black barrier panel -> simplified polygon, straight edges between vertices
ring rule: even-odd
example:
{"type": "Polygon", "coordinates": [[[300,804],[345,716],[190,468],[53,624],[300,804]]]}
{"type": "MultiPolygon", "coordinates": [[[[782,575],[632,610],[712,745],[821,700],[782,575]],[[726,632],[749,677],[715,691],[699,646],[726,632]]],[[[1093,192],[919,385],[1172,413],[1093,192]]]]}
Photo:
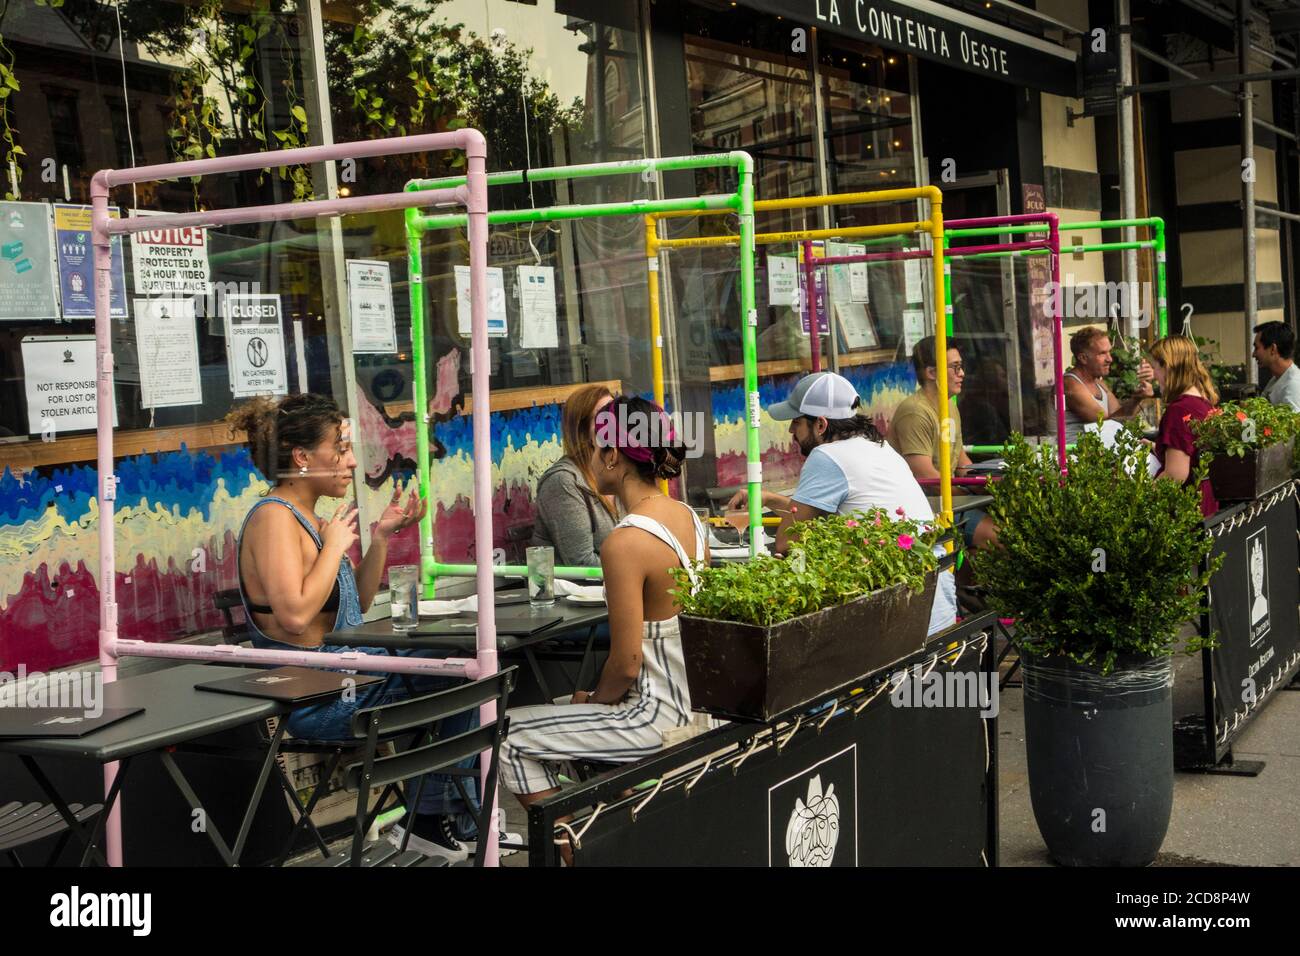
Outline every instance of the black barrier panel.
{"type": "Polygon", "coordinates": [[[1233,509],[1209,526],[1215,538],[1212,555],[1225,555],[1223,565],[1211,580],[1209,613],[1201,624],[1214,632],[1221,646],[1205,654],[1206,711],[1194,724],[1179,721],[1204,738],[1204,745],[1196,755],[1181,747],[1179,765],[1216,764],[1230,754],[1232,743],[1272,694],[1283,687],[1300,666],[1300,582],[1298,578],[1297,515],[1294,483],[1264,497],[1233,509]]]}
{"type": "MultiPolygon", "coordinates": [[[[602,812],[582,834],[576,865],[617,866],[792,866],[985,865],[996,857],[990,848],[989,789],[991,746],[996,745],[996,719],[982,719],[976,690],[983,679],[996,688],[996,676],[980,670],[980,657],[972,647],[952,669],[939,662],[925,679],[927,688],[945,682],[948,704],[957,685],[969,706],[925,706],[921,692],[882,693],[857,716],[847,707],[817,730],[824,712],[807,718],[780,751],[770,744],[753,751],[735,772],[728,766],[713,767],[687,792],[683,784],[691,772],[651,797],[648,789],[627,803],[602,812]],[[632,806],[642,804],[633,820],[632,806]]],[[[581,817],[571,825],[580,832],[587,820],[581,817]]]]}

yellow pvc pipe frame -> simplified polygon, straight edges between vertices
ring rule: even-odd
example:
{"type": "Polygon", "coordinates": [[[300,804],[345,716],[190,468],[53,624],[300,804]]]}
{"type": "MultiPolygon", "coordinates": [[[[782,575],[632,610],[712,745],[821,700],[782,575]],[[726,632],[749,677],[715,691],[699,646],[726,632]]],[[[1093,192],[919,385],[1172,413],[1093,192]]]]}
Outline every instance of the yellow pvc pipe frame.
{"type": "MultiPolygon", "coordinates": [[[[932,242],[936,355],[945,356],[947,349],[946,315],[948,308],[945,291],[943,260],[944,232],[942,191],[934,186],[908,188],[754,201],[755,213],[769,211],[878,203],[893,203],[924,199],[929,202],[930,216],[928,220],[838,228],[802,230],[755,234],[755,245],[797,242],[808,240],[879,237],[928,233],[932,242]]],[[[709,215],[726,215],[726,210],[650,214],[646,216],[647,283],[652,347],[654,399],[662,408],[664,403],[663,344],[660,310],[659,252],[672,249],[737,245],[740,237],[731,235],[661,240],[658,235],[658,220],[709,215]]],[[[940,523],[945,529],[953,524],[950,441],[940,441],[940,523]]],[[[946,362],[940,361],[937,368],[937,386],[941,409],[950,407],[946,362]]],[[[942,427],[951,430],[951,418],[944,417],[942,427]]]]}

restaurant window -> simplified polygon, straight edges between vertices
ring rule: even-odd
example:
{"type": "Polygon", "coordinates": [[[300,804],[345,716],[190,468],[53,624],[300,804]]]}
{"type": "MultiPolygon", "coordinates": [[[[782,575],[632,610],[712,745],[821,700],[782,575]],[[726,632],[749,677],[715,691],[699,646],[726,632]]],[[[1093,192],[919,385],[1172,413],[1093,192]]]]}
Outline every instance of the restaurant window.
{"type": "Polygon", "coordinates": [[[76,92],[46,87],[45,94],[54,152],[54,158],[60,170],[66,167],[74,176],[80,170],[84,161],[84,152],[81,136],[81,127],[76,92]]]}

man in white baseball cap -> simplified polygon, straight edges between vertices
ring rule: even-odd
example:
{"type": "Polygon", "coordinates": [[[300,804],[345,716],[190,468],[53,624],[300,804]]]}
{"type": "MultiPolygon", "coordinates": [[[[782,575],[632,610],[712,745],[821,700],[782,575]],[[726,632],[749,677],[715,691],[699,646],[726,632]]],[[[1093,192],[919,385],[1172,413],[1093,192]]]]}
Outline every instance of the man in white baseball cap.
{"type": "MultiPolygon", "coordinates": [[[[806,458],[796,489],[789,497],[767,489],[762,492],[764,506],[783,516],[777,530],[775,551],[785,554],[790,526],[796,521],[881,507],[892,513],[900,507],[909,520],[934,521],[934,512],[906,461],[880,437],[870,419],[859,413],[860,399],[852,383],[834,372],[818,372],[805,376],[797,382],[787,399],[768,408],[769,416],[779,421],[790,421],[790,434],[806,458]]],[[[935,598],[929,633],[947,628],[955,621],[956,606],[953,574],[943,573],[935,598]]],[[[742,489],[735,494],[727,507],[733,510],[747,505],[747,491],[742,489]]]]}

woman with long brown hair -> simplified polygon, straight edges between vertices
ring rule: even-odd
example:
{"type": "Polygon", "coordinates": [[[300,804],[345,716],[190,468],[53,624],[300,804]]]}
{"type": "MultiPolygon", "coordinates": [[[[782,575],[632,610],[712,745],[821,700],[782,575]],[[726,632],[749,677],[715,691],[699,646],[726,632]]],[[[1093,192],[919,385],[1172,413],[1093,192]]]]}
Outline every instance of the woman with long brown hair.
{"type": "Polygon", "coordinates": [[[596,448],[594,423],[598,414],[614,400],[612,393],[603,385],[587,385],[573,391],[564,405],[561,425],[564,455],[542,475],[537,487],[533,546],[553,546],[557,565],[580,567],[599,566],[601,545],[617,523],[618,513],[608,499],[597,491],[591,464],[596,448]]]}
{"type": "MultiPolygon", "coordinates": [[[[356,505],[342,503],[327,520],[316,515],[319,498],[345,498],[357,463],[352,451],[349,424],[332,398],[301,393],[277,401],[261,396],[234,409],[226,419],[233,429],[245,432],[257,467],[274,486],[249,510],[237,539],[237,564],[239,587],[253,646],[267,649],[386,654],[385,649],[328,644],[324,637],[333,630],[360,625],[381,584],[391,535],[418,522],[427,505],[413,491],[403,508],[398,489],[372,529],[370,545],[354,570],[348,554],[358,537],[356,505]]],[[[294,710],[287,718],[289,734],[302,739],[338,740],[350,737],[350,722],[356,711],[460,684],[454,677],[379,674],[386,679],[359,689],[350,700],[342,698],[294,710]]],[[[417,807],[408,808],[415,818],[409,848],[455,861],[466,858],[474,820],[449,775],[429,775],[423,779],[417,807]]],[[[471,716],[449,720],[443,730],[450,734],[470,729],[477,724],[471,716]]]]}
{"type": "MultiPolygon", "coordinates": [[[[1157,476],[1188,484],[1199,464],[1199,456],[1189,422],[1206,418],[1218,402],[1218,393],[1208,372],[1200,360],[1194,340],[1178,335],[1163,338],[1156,342],[1150,351],[1155,379],[1161,388],[1166,407],[1160,422],[1154,453],[1162,466],[1157,476]]],[[[1219,509],[1208,479],[1200,483],[1202,514],[1207,518],[1219,509]]]]}

